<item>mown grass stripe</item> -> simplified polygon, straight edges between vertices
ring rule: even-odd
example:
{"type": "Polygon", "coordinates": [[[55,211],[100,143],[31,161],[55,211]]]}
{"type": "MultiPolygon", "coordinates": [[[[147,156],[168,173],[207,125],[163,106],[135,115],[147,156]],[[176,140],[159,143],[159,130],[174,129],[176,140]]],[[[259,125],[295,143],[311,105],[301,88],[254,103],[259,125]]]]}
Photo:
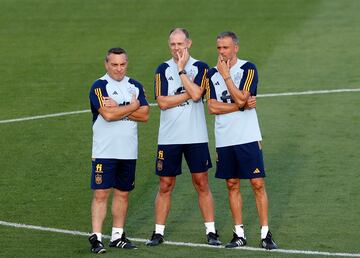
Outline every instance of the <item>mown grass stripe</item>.
{"type": "MultiPolygon", "coordinates": [[[[263,97],[271,97],[292,96],[304,95],[323,94],[335,93],[354,92],[360,92],[360,88],[355,88],[353,89],[347,89],[325,90],[315,90],[299,92],[276,93],[260,94],[256,96],[260,98],[263,97]]],[[[48,118],[55,117],[70,115],[84,113],[91,112],[89,111],[91,110],[87,109],[85,110],[73,111],[69,112],[65,112],[50,114],[33,116],[20,118],[3,120],[0,120],[0,124],[3,124],[17,122],[32,120],[48,118]]],[[[150,106],[157,106],[157,103],[149,103],[150,106]]]]}
{"type": "MultiPolygon", "coordinates": [[[[36,230],[48,232],[51,232],[67,234],[83,236],[88,236],[91,234],[85,232],[69,230],[38,226],[2,221],[0,221],[0,225],[18,228],[23,228],[32,230],[36,230]]],[[[360,257],[360,253],[349,253],[327,252],[303,250],[279,249],[275,250],[271,250],[270,252],[284,253],[289,254],[296,254],[315,255],[328,256],[351,257],[360,257]]],[[[166,241],[163,243],[167,245],[180,246],[190,247],[199,248],[197,247],[206,248],[224,248],[224,246],[210,246],[206,244],[180,242],[166,241]]],[[[235,250],[257,251],[262,252],[269,252],[261,248],[247,247],[242,247],[234,249],[235,250]]],[[[128,238],[135,242],[140,242],[145,243],[147,239],[137,238],[128,238]]],[[[110,235],[103,235],[104,238],[110,238],[110,235]]]]}

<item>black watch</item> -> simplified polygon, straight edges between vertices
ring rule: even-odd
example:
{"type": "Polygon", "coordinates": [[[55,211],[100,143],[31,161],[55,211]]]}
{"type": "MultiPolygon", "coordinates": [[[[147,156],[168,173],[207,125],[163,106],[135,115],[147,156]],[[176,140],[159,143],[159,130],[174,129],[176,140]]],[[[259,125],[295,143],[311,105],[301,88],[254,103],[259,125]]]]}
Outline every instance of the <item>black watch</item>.
{"type": "Polygon", "coordinates": [[[186,70],[182,70],[180,71],[179,71],[178,75],[179,73],[179,76],[183,74],[187,74],[186,70]]]}

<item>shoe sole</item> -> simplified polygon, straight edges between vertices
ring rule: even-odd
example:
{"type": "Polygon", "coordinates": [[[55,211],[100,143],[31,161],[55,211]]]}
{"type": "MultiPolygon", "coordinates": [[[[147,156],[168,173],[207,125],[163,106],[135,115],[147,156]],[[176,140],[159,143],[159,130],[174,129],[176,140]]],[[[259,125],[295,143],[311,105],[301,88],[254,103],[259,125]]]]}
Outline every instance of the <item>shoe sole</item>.
{"type": "Polygon", "coordinates": [[[260,247],[267,250],[271,250],[278,249],[278,247],[276,246],[270,246],[272,247],[263,246],[261,243],[260,247]]]}
{"type": "Polygon", "coordinates": [[[220,246],[222,244],[220,243],[208,243],[208,245],[215,246],[220,246]]]}
{"type": "Polygon", "coordinates": [[[226,246],[225,244],[225,248],[240,248],[245,246],[246,245],[237,246],[239,245],[233,246],[226,246]]]}
{"type": "Polygon", "coordinates": [[[157,246],[163,243],[164,242],[160,242],[156,244],[152,243],[148,243],[148,242],[144,244],[147,246],[157,246]]]}
{"type": "Polygon", "coordinates": [[[106,249],[101,249],[101,250],[97,252],[93,252],[92,250],[92,253],[97,254],[99,254],[106,253],[106,249]]]}
{"type": "Polygon", "coordinates": [[[108,246],[111,248],[125,249],[128,250],[134,249],[138,249],[138,247],[132,247],[128,248],[130,247],[126,248],[114,246],[108,246]]]}

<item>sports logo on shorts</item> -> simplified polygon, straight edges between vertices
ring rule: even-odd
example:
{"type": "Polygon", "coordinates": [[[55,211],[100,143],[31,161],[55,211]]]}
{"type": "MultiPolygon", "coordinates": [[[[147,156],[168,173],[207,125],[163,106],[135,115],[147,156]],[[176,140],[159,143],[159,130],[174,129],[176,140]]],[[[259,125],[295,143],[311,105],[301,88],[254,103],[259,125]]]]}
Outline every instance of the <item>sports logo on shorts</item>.
{"type": "Polygon", "coordinates": [[[95,183],[97,184],[101,184],[102,182],[102,175],[96,174],[95,177],[95,183]]]}
{"type": "Polygon", "coordinates": [[[164,152],[163,150],[159,150],[158,152],[157,161],[157,171],[162,171],[163,169],[164,152]]]}
{"type": "Polygon", "coordinates": [[[102,166],[103,165],[98,163],[96,166],[95,171],[97,173],[103,173],[102,166]]]}
{"type": "Polygon", "coordinates": [[[158,160],[157,163],[157,169],[158,171],[162,171],[163,169],[163,161],[162,160],[158,160]]]}
{"type": "Polygon", "coordinates": [[[253,172],[255,174],[261,173],[260,172],[260,171],[257,167],[253,172]]]}
{"type": "Polygon", "coordinates": [[[164,160],[164,154],[163,150],[159,150],[158,153],[158,159],[160,160],[164,160]]]}

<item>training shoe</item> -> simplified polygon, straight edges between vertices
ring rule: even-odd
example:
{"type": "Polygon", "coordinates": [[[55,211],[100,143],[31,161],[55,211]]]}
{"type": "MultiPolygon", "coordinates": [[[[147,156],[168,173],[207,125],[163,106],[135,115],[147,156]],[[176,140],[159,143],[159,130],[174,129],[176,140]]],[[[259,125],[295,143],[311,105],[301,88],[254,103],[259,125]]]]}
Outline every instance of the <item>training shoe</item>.
{"type": "Polygon", "coordinates": [[[94,234],[89,237],[89,241],[91,245],[91,252],[96,253],[104,253],[106,252],[106,248],[105,250],[103,243],[97,239],[97,235],[95,234],[94,234]]]}
{"type": "Polygon", "coordinates": [[[123,233],[121,238],[119,238],[113,241],[110,241],[109,246],[110,247],[114,247],[128,249],[137,249],[137,247],[133,244],[132,244],[130,240],[126,238],[125,233],[123,233]]]}
{"type": "Polygon", "coordinates": [[[272,235],[270,231],[268,231],[266,238],[262,239],[261,238],[260,247],[267,249],[267,250],[276,249],[278,248],[276,244],[272,238],[272,235]]]}
{"type": "Polygon", "coordinates": [[[217,230],[215,233],[211,232],[207,234],[207,242],[209,245],[213,245],[216,246],[221,245],[221,241],[219,239],[219,235],[217,234],[217,230]]]}
{"type": "Polygon", "coordinates": [[[146,243],[147,246],[156,246],[164,242],[164,236],[158,233],[154,233],[156,232],[154,230],[150,240],[149,239],[146,243]]]}
{"type": "Polygon", "coordinates": [[[235,233],[233,233],[233,237],[231,241],[225,245],[225,248],[233,248],[238,247],[245,246],[247,242],[246,243],[246,239],[242,237],[237,237],[239,236],[235,233]]]}

